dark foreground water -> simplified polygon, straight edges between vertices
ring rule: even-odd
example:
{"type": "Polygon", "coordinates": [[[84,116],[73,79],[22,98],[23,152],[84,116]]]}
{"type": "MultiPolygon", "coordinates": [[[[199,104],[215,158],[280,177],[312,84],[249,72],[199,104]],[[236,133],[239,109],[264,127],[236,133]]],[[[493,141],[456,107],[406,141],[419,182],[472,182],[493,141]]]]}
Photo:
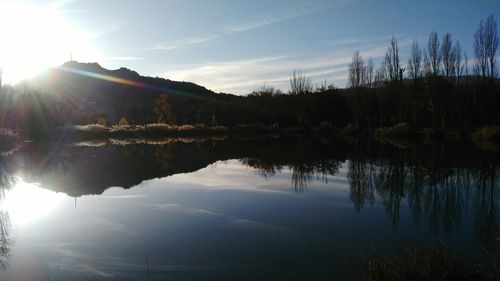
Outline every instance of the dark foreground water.
{"type": "Polygon", "coordinates": [[[399,248],[443,244],[465,260],[467,267],[484,258],[484,252],[499,255],[498,212],[500,208],[499,154],[495,148],[486,152],[469,144],[387,145],[334,140],[322,141],[312,139],[210,140],[201,141],[184,139],[159,141],[104,141],[80,143],[25,144],[0,159],[1,210],[0,223],[0,280],[349,280],[355,277],[356,266],[367,253],[389,253],[399,248]]]}

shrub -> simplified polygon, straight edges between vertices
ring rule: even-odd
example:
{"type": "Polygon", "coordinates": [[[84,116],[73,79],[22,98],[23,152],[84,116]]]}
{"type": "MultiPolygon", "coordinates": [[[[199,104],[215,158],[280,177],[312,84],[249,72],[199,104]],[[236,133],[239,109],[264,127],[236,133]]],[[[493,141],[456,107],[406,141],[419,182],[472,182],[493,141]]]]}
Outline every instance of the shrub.
{"type": "Polygon", "coordinates": [[[333,123],[327,122],[329,121],[325,121],[320,123],[317,129],[318,133],[323,134],[325,134],[333,132],[334,128],[332,124],[333,123]]]}
{"type": "Polygon", "coordinates": [[[193,125],[181,125],[183,126],[179,126],[178,129],[180,131],[192,131],[196,130],[196,127],[193,125]]]}
{"type": "Polygon", "coordinates": [[[411,126],[407,123],[403,122],[397,124],[390,127],[377,128],[375,131],[375,134],[380,137],[402,137],[407,136],[412,133],[412,131],[411,126]]]}
{"type": "Polygon", "coordinates": [[[129,124],[129,123],[125,117],[121,117],[117,124],[119,126],[128,126],[129,124]]]}
{"type": "Polygon", "coordinates": [[[99,118],[96,123],[99,125],[104,126],[108,125],[107,124],[107,120],[103,118],[99,118]]]}
{"type": "Polygon", "coordinates": [[[472,134],[472,139],[476,141],[489,140],[491,140],[500,136],[500,128],[497,126],[484,126],[480,128],[475,130],[472,134]]]}
{"type": "Polygon", "coordinates": [[[79,125],[75,126],[75,129],[80,131],[87,132],[98,133],[107,132],[108,130],[108,129],[105,125],[97,124],[90,124],[86,125],[79,125]]]}

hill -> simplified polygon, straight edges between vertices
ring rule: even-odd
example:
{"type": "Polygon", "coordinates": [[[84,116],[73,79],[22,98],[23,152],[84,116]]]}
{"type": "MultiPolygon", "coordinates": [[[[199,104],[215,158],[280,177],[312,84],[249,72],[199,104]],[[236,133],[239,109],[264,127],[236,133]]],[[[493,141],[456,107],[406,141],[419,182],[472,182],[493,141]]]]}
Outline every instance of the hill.
{"type": "Polygon", "coordinates": [[[152,123],[157,122],[157,117],[152,112],[156,102],[161,95],[166,95],[172,107],[179,122],[184,123],[193,123],[200,106],[210,100],[230,99],[235,97],[227,94],[218,94],[194,83],[176,81],[155,77],[142,76],[132,70],[125,68],[114,70],[109,70],[102,67],[97,63],[82,63],[71,61],[59,67],[50,69],[43,74],[26,82],[32,90],[48,95],[62,103],[64,107],[69,107],[79,115],[72,118],[76,123],[89,123],[94,122],[99,118],[103,118],[113,125],[122,117],[126,117],[131,123],[152,123]]]}

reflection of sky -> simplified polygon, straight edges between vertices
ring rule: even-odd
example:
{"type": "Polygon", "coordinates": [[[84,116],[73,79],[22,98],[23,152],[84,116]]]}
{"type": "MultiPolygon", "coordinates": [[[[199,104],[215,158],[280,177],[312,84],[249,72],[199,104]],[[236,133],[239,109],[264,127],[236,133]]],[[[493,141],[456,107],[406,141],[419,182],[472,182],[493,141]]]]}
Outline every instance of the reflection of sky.
{"type": "MultiPolygon", "coordinates": [[[[349,194],[345,164],[336,176],[329,178],[328,183],[313,181],[307,186],[307,192],[296,194],[291,186],[291,171],[286,169],[269,179],[262,178],[254,169],[246,167],[236,160],[216,163],[196,172],[146,181],[132,189],[110,188],[101,195],[83,196],[76,200],[35,186],[24,187],[41,197],[29,199],[30,204],[51,208],[50,212],[19,224],[13,210],[12,248],[10,265],[4,274],[8,280],[20,280],[32,276],[39,280],[98,279],[135,280],[145,278],[146,252],[151,276],[185,277],[189,280],[199,276],[214,276],[218,279],[238,279],[238,274],[244,273],[248,276],[257,276],[259,271],[270,278],[278,271],[281,277],[288,272],[299,279],[303,272],[326,272],[335,276],[343,272],[342,250],[358,253],[373,246],[380,249],[395,248],[399,245],[432,239],[424,226],[416,227],[410,223],[408,209],[402,208],[400,225],[393,227],[382,206],[378,204],[359,213],[354,210],[349,194]]],[[[472,237],[453,236],[457,243],[473,241],[472,237]]],[[[464,222],[463,229],[472,229],[468,222],[464,222]]]]}

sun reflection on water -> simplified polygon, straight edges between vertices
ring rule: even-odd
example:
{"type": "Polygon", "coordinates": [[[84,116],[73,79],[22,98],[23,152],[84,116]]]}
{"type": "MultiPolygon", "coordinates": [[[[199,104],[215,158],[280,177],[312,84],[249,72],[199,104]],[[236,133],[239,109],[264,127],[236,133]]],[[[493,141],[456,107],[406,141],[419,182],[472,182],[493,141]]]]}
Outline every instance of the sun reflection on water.
{"type": "Polygon", "coordinates": [[[23,179],[18,177],[15,184],[10,189],[6,191],[1,204],[0,205],[0,210],[7,212],[13,224],[25,224],[33,222],[49,214],[58,206],[65,196],[64,194],[55,192],[41,187],[36,183],[26,183],[23,179]]]}

